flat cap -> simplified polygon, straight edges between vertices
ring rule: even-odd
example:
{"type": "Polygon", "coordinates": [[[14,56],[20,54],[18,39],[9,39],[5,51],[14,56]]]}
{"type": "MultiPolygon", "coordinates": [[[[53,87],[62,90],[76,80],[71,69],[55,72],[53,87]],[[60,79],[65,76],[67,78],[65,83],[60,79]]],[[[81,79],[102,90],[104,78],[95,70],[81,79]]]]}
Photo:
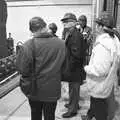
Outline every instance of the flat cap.
{"type": "Polygon", "coordinates": [[[76,16],[72,13],[66,13],[62,19],[61,20],[61,21],[65,21],[69,19],[74,21],[78,21],[77,20],[76,16]]]}

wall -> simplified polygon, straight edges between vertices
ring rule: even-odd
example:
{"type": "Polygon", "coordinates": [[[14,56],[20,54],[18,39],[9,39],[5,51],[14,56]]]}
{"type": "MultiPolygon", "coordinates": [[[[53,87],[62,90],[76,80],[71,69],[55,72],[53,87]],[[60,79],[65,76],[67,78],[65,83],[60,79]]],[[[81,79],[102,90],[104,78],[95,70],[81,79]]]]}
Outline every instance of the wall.
{"type": "Polygon", "coordinates": [[[35,16],[41,16],[48,24],[52,22],[54,22],[57,24],[58,28],[57,34],[60,38],[61,36],[62,31],[63,27],[62,24],[60,20],[64,15],[66,12],[70,12],[75,13],[77,17],[82,14],[84,14],[87,16],[88,20],[88,25],[92,26],[91,25],[91,18],[92,4],[91,0],[64,0],[64,3],[63,0],[62,0],[58,2],[58,0],[51,0],[45,1],[47,0],[42,0],[40,1],[17,2],[7,2],[8,7],[8,11],[7,28],[7,35],[10,31],[12,34],[12,36],[15,40],[15,46],[18,41],[26,41],[29,37],[32,34],[29,32],[29,28],[28,24],[30,19],[35,16]]]}
{"type": "Polygon", "coordinates": [[[117,25],[116,26],[118,29],[120,33],[120,0],[119,0],[118,9],[117,21],[117,25]]]}

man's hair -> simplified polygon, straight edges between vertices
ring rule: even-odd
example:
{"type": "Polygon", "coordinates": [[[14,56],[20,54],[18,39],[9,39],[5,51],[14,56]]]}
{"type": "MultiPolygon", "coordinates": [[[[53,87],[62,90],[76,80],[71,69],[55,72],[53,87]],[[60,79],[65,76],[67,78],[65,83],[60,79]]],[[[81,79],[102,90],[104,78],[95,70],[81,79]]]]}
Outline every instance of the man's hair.
{"type": "Polygon", "coordinates": [[[49,29],[51,29],[53,33],[56,33],[57,29],[57,25],[54,23],[52,23],[48,25],[49,29]]]}
{"type": "Polygon", "coordinates": [[[79,15],[78,21],[81,21],[79,20],[87,22],[87,17],[85,15],[81,15],[80,17],[79,15]]]}
{"type": "Polygon", "coordinates": [[[40,17],[34,17],[30,20],[29,25],[29,29],[31,32],[35,32],[42,29],[46,27],[46,22],[40,17]]]}

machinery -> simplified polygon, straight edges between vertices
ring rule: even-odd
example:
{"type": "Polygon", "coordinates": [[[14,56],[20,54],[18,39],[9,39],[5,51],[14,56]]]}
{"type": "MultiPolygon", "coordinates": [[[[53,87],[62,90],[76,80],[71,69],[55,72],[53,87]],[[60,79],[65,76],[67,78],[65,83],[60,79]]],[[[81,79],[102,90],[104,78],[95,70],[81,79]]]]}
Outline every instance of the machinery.
{"type": "Polygon", "coordinates": [[[7,13],[7,5],[5,0],[0,0],[0,81],[1,81],[5,78],[12,74],[16,71],[15,65],[15,61],[16,57],[14,51],[14,41],[12,37],[11,38],[11,33],[9,33],[9,37],[7,39],[6,34],[6,29],[7,13]]]}

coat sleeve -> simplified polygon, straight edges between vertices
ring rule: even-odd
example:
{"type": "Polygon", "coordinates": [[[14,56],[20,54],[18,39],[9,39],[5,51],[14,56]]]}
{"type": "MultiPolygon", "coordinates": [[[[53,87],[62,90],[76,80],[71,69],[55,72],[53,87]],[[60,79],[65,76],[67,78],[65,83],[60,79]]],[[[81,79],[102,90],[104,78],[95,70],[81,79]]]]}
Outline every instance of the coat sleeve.
{"type": "Polygon", "coordinates": [[[20,47],[17,53],[16,58],[16,63],[17,69],[23,77],[29,77],[31,73],[31,69],[29,68],[31,68],[32,60],[31,55],[32,57],[31,51],[28,47],[24,46],[20,46],[20,47]]]}
{"type": "Polygon", "coordinates": [[[97,77],[101,77],[107,75],[112,64],[112,61],[113,59],[111,55],[110,50],[104,47],[103,45],[99,44],[93,49],[93,51],[89,65],[85,66],[85,70],[87,74],[93,76],[97,77]]]}

